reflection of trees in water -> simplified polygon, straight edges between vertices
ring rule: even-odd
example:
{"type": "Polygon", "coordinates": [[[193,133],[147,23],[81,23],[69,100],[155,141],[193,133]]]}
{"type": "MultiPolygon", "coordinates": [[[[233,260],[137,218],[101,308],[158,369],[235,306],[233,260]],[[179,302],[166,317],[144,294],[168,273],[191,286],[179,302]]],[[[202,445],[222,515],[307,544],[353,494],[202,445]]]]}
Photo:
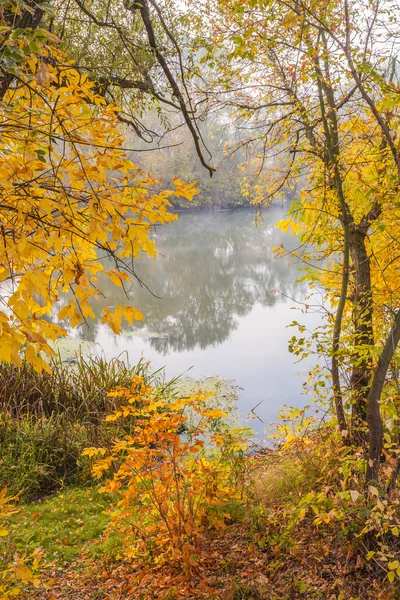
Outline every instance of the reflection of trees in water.
{"type": "MultiPolygon", "coordinates": [[[[156,261],[143,256],[137,264],[138,275],[154,293],[163,299],[153,297],[145,288],[135,285],[128,300],[121,290],[104,289],[106,298],[100,299],[94,309],[99,317],[103,306],[132,303],[143,311],[145,318],[144,323],[125,328],[125,333],[143,327],[157,335],[150,337],[150,343],[159,352],[166,354],[170,349],[177,351],[192,349],[197,345],[202,348],[223,342],[238,325],[239,318],[247,314],[256,303],[270,307],[282,297],[269,291],[275,288],[290,296],[298,295],[301,290],[295,283],[296,275],[296,265],[289,266],[287,259],[277,260],[273,258],[272,248],[287,240],[287,236],[276,230],[273,225],[280,215],[273,209],[264,215],[265,222],[258,228],[253,228],[254,212],[244,211],[183,215],[179,222],[157,230],[155,237],[158,250],[163,254],[156,261]]],[[[96,339],[96,325],[92,324],[83,333],[86,339],[96,339]]]]}

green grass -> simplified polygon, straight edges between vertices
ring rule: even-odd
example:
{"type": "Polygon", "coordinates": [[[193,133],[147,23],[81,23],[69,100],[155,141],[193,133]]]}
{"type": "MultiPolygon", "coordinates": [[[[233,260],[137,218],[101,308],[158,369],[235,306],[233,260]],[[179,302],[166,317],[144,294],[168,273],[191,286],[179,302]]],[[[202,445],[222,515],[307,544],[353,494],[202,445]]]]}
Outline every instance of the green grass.
{"type": "Polygon", "coordinates": [[[20,367],[0,363],[0,489],[7,486],[10,495],[19,495],[22,501],[33,501],[71,485],[82,487],[91,483],[90,462],[82,456],[83,449],[93,446],[109,447],[113,439],[130,432],[131,423],[110,423],[105,421],[106,415],[112,413],[119,405],[120,399],[108,397],[108,393],[117,386],[128,387],[134,375],[142,376],[149,385],[154,385],[163,390],[167,387],[160,372],[151,372],[149,364],[142,360],[137,365],[131,366],[120,357],[107,361],[99,357],[85,357],[78,355],[73,366],[62,363],[60,357],[51,363],[52,373],[36,373],[29,364],[23,363],[20,367]]]}
{"type": "Polygon", "coordinates": [[[8,520],[9,536],[2,541],[3,545],[0,552],[0,569],[2,563],[7,563],[16,552],[20,554],[29,554],[35,549],[39,547],[43,549],[45,554],[45,561],[60,567],[64,567],[78,560],[83,552],[87,558],[102,559],[109,561],[115,560],[121,545],[121,539],[117,532],[113,532],[109,537],[104,537],[104,531],[110,519],[105,512],[110,506],[110,497],[106,494],[100,494],[96,488],[87,489],[69,488],[43,501],[20,506],[20,511],[14,515],[8,520]]]}
{"type": "Polygon", "coordinates": [[[50,363],[52,371],[50,374],[46,372],[38,373],[25,361],[20,367],[0,362],[0,405],[2,410],[14,418],[33,417],[40,419],[62,414],[70,420],[75,422],[97,424],[102,420],[104,415],[114,410],[117,404],[106,394],[117,386],[129,386],[133,375],[141,375],[151,382],[158,378],[157,373],[151,374],[149,370],[149,364],[142,360],[132,367],[128,362],[127,356],[121,355],[108,361],[101,357],[77,354],[72,365],[62,362],[61,356],[56,356],[50,363]]]}
{"type": "Polygon", "coordinates": [[[264,596],[259,590],[257,584],[238,580],[233,580],[231,585],[232,585],[229,596],[229,600],[263,600],[264,596]]]}

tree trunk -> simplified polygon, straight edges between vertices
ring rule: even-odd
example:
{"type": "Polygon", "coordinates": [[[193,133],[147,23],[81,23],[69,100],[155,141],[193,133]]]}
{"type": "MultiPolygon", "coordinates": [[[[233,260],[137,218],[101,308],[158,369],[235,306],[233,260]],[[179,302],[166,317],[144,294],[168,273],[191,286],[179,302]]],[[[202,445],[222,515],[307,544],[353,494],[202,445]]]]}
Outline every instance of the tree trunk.
{"type": "Polygon", "coordinates": [[[350,383],[352,399],[352,416],[351,421],[353,434],[356,440],[360,435],[360,429],[366,421],[367,413],[367,399],[370,389],[372,374],[372,362],[369,352],[365,352],[366,347],[371,349],[374,344],[373,319],[373,302],[371,281],[370,262],[365,243],[366,229],[359,226],[352,226],[350,237],[350,252],[353,265],[353,283],[351,297],[353,304],[354,345],[356,349],[353,355],[353,365],[350,383]]]}
{"type": "MultiPolygon", "coordinates": [[[[349,283],[350,251],[350,224],[354,222],[345,198],[339,161],[340,151],[339,132],[335,100],[331,84],[329,70],[329,64],[325,62],[326,79],[323,75],[317,56],[314,60],[322,119],[325,134],[327,153],[325,158],[327,167],[331,172],[331,185],[336,190],[339,207],[339,217],[343,230],[343,257],[341,287],[338,305],[336,312],[332,338],[332,360],[331,367],[333,395],[339,427],[344,444],[349,445],[348,429],[341,388],[339,365],[339,357],[340,339],[349,283]],[[328,114],[325,105],[326,101],[328,106],[328,114]]],[[[323,32],[321,31],[322,39],[326,42],[323,32]]],[[[309,39],[309,47],[312,48],[312,43],[309,39]]]]}
{"type": "Polygon", "coordinates": [[[394,324],[387,338],[383,349],[380,355],[368,396],[367,405],[367,417],[369,433],[369,445],[368,460],[366,478],[366,484],[374,480],[378,480],[380,460],[382,448],[383,429],[379,403],[387,372],[389,365],[400,339],[400,310],[396,313],[394,324]]]}
{"type": "MultiPolygon", "coordinates": [[[[36,29],[39,25],[42,19],[44,11],[40,7],[36,0],[25,0],[25,3],[31,10],[23,9],[20,15],[17,15],[9,10],[4,11],[4,21],[13,29],[36,29]]],[[[0,68],[0,99],[3,98],[14,79],[15,75],[9,72],[4,69],[0,68]]]]}

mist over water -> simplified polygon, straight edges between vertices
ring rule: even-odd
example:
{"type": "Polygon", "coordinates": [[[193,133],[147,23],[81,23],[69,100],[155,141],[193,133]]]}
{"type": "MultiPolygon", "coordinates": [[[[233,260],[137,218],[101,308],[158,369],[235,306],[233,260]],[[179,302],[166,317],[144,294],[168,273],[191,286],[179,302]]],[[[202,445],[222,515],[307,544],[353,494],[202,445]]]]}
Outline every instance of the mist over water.
{"type": "Polygon", "coordinates": [[[304,314],[291,308],[305,299],[308,285],[295,282],[300,277],[299,266],[288,257],[275,259],[271,249],[283,243],[287,247],[296,247],[296,239],[274,227],[285,214],[281,207],[271,207],[263,213],[263,220],[258,227],[254,227],[255,211],[245,209],[231,211],[182,214],[178,222],[157,229],[154,236],[160,256],[156,260],[142,256],[135,267],[137,274],[154,295],[138,284],[134,285],[127,298],[121,290],[102,281],[105,294],[93,307],[98,319],[80,329],[80,337],[99,344],[107,358],[111,358],[126,350],[133,365],[142,356],[150,360],[155,369],[165,366],[167,376],[172,377],[187,372],[192,377],[218,377],[234,380],[240,388],[239,409],[245,418],[257,404],[255,411],[258,418],[250,422],[260,436],[283,404],[302,406],[308,401],[302,394],[302,383],[313,362],[294,364],[294,357],[287,351],[287,341],[296,332],[286,326],[295,319],[312,328],[322,320],[319,314],[304,314]],[[143,311],[145,321],[130,326],[126,323],[122,335],[117,336],[99,322],[102,308],[120,304],[131,304],[143,311]]]}

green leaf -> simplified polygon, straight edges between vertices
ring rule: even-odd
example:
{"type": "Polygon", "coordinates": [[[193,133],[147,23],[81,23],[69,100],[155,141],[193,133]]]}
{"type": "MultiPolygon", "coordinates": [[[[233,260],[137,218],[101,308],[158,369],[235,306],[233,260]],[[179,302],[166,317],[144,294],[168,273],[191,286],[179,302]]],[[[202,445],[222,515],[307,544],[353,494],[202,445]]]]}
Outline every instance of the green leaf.
{"type": "Polygon", "coordinates": [[[38,160],[44,163],[46,163],[46,157],[45,159],[46,153],[46,151],[41,149],[37,149],[39,150],[35,150],[36,155],[38,160]]]}
{"type": "Polygon", "coordinates": [[[39,8],[48,13],[49,15],[54,16],[54,10],[51,4],[47,2],[44,2],[39,4],[39,8]]]}

